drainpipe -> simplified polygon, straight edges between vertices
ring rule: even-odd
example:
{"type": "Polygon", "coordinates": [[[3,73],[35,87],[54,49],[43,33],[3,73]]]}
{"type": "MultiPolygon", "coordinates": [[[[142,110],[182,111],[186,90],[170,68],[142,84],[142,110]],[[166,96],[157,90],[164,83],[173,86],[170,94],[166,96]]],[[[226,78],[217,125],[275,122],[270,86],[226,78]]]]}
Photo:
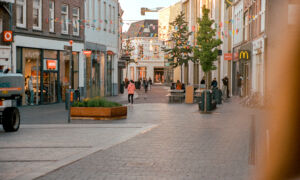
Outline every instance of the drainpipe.
{"type": "MultiPolygon", "coordinates": [[[[12,12],[13,14],[12,9],[12,3],[8,3],[9,5],[9,13],[10,17],[9,22],[9,30],[12,31],[12,20],[13,16],[12,12]]],[[[13,72],[14,72],[12,64],[13,64],[13,43],[11,42],[10,56],[11,64],[10,62],[11,66],[10,68],[12,73],[13,72]]]]}

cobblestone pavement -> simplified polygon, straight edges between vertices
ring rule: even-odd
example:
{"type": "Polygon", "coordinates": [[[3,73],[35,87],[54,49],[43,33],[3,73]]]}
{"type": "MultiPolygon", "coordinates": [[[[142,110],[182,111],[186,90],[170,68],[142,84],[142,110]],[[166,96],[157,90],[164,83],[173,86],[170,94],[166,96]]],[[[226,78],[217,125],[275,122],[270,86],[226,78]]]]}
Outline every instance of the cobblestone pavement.
{"type": "Polygon", "coordinates": [[[249,163],[251,123],[251,114],[256,112],[242,107],[233,97],[230,102],[220,106],[216,111],[211,114],[200,114],[197,105],[175,104],[164,104],[160,103],[152,104],[136,104],[129,108],[129,118],[121,123],[145,123],[158,124],[158,126],[150,131],[139,135],[127,141],[102,151],[97,152],[71,164],[39,178],[41,180],[55,180],[60,179],[69,180],[78,179],[82,180],[87,179],[178,179],[215,180],[219,179],[238,180],[248,179],[251,175],[252,167],[249,163]]]}

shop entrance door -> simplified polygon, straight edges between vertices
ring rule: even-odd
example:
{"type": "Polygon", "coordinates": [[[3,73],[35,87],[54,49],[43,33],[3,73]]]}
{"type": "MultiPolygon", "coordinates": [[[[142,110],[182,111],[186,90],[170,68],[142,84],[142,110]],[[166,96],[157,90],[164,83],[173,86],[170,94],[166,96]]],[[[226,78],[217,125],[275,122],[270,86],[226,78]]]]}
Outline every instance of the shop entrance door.
{"type": "Polygon", "coordinates": [[[44,72],[43,77],[43,103],[47,104],[50,103],[54,103],[58,101],[57,97],[58,92],[58,88],[57,77],[58,77],[57,72],[44,72]]]}

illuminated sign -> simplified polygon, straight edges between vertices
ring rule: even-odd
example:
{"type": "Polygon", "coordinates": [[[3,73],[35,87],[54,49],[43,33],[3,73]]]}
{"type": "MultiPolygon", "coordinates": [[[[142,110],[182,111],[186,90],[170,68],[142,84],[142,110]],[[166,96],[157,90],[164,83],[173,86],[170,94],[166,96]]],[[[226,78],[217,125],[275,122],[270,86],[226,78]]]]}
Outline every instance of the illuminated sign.
{"type": "Polygon", "coordinates": [[[4,31],[3,35],[4,37],[4,41],[7,42],[12,42],[12,37],[13,37],[12,35],[12,31],[4,31]]]}
{"type": "Polygon", "coordinates": [[[250,58],[250,51],[244,50],[240,50],[239,53],[239,60],[249,60],[250,58]]]}
{"type": "Polygon", "coordinates": [[[57,60],[46,60],[46,62],[47,70],[57,70],[57,60]]]}
{"type": "Polygon", "coordinates": [[[91,55],[92,51],[84,50],[83,53],[85,55],[88,57],[91,55]]]}
{"type": "Polygon", "coordinates": [[[232,53],[224,53],[224,60],[232,60],[232,53]]]}

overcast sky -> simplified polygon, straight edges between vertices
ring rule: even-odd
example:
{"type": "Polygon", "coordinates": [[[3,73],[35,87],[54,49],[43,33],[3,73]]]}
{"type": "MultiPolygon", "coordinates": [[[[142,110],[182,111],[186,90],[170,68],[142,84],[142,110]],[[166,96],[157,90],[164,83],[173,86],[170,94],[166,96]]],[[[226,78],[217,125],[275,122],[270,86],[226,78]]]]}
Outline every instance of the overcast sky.
{"type": "Polygon", "coordinates": [[[121,7],[124,11],[123,17],[122,17],[124,21],[123,31],[128,29],[129,25],[127,24],[133,22],[133,21],[127,21],[130,20],[138,21],[136,20],[151,19],[158,19],[158,14],[156,13],[146,13],[146,16],[141,16],[140,11],[141,7],[146,7],[150,9],[155,9],[158,7],[167,7],[176,3],[177,2],[181,1],[179,0],[119,0],[121,7]]]}

